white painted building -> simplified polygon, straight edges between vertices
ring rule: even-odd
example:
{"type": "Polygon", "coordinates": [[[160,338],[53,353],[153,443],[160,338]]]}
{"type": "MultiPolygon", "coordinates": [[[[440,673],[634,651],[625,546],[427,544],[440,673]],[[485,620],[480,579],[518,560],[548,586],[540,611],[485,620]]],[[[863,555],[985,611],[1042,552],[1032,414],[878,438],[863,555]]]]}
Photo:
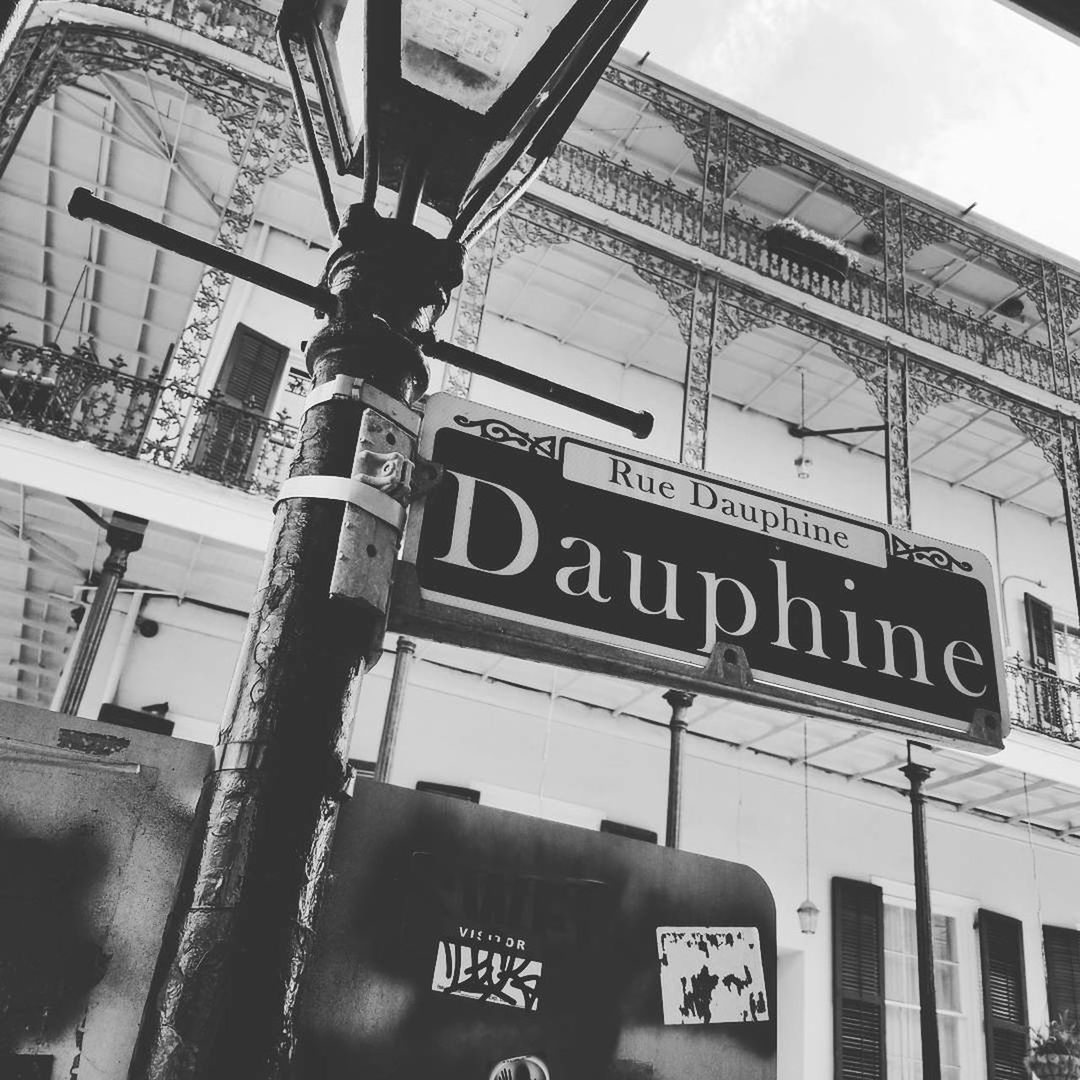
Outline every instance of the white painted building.
{"type": "MultiPolygon", "coordinates": [[[[881,523],[887,520],[986,553],[994,568],[1009,671],[1011,734],[992,757],[936,745],[928,815],[943,1060],[948,1080],[1020,1076],[1025,1032],[1061,1009],[1080,1010],[1080,425],[1080,265],[628,55],[619,56],[531,193],[473,252],[440,334],[500,360],[656,416],[656,431],[642,443],[615,428],[433,362],[431,387],[881,523]],[[786,217],[844,246],[844,272],[815,271],[771,246],[769,228],[786,217]],[[886,429],[797,439],[790,430],[878,427],[886,429]]],[[[72,189],[89,185],[102,197],[315,282],[329,241],[273,42],[273,2],[202,5],[181,0],[42,1],[0,74],[0,323],[12,326],[0,345],[0,697],[49,710],[59,703],[72,646],[107,550],[102,529],[72,499],[106,517],[116,510],[149,520],[143,548],[133,554],[79,709],[84,719],[166,718],[176,738],[213,743],[306,385],[301,346],[316,324],[301,306],[65,213],[72,189]]],[[[774,892],[779,922],[779,1075],[787,1080],[825,1080],[845,1046],[844,1077],[875,1077],[883,1053],[891,1080],[920,1075],[910,825],[901,734],[698,695],[689,715],[681,846],[755,867],[774,892]],[[816,935],[801,934],[795,909],[808,895],[823,912],[816,935]],[[839,952],[871,981],[859,990],[840,979],[839,952]]],[[[390,782],[445,785],[483,803],[596,829],[627,826],[663,835],[670,715],[661,687],[418,640],[390,782]]],[[[393,665],[388,655],[363,679],[351,751],[358,762],[375,760],[393,665]]],[[[342,205],[359,193],[348,181],[335,188],[342,205]]]]}

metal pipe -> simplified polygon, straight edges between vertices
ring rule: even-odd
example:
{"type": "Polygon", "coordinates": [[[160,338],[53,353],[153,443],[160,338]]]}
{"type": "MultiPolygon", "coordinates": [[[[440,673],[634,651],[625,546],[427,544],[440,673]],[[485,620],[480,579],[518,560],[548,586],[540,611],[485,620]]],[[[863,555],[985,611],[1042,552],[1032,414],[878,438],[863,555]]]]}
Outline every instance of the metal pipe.
{"type": "Polygon", "coordinates": [[[941,1080],[941,1067],[934,971],[932,915],[930,896],[925,817],[925,796],[922,791],[922,785],[934,771],[931,767],[911,760],[912,743],[909,743],[909,761],[900,771],[909,779],[913,842],[916,913],[917,952],[923,1080],[941,1080]]]}
{"type": "Polygon", "coordinates": [[[126,569],[129,555],[141,547],[147,521],[116,513],[107,533],[109,552],[104,562],[94,599],[85,617],[86,625],[70,665],[70,674],[59,708],[60,712],[70,715],[77,715],[101,642],[120,582],[126,569]]]}
{"type": "Polygon", "coordinates": [[[98,199],[87,188],[75,188],[68,205],[68,212],[77,219],[89,218],[128,234],[268,289],[323,313],[332,313],[335,302],[331,292],[308,284],[241,256],[190,236],[135,213],[98,199]]]}
{"type": "Polygon", "coordinates": [[[145,592],[137,590],[128,597],[128,608],[120,632],[120,636],[102,690],[102,704],[114,703],[120,680],[123,673],[145,599],[145,592]]]}
{"type": "Polygon", "coordinates": [[[444,341],[438,341],[430,334],[417,341],[426,355],[463,368],[475,373],[629,430],[637,438],[646,438],[652,431],[654,419],[648,411],[634,411],[552,382],[540,376],[520,370],[490,358],[444,341]]]}
{"type": "Polygon", "coordinates": [[[408,684],[408,675],[416,648],[416,643],[410,639],[402,637],[398,640],[394,669],[374,773],[374,779],[379,782],[388,782],[408,684]]]}
{"type": "Polygon", "coordinates": [[[851,427],[846,427],[830,429],[811,429],[800,426],[793,426],[789,428],[789,432],[793,437],[802,438],[817,436],[829,436],[843,434],[855,434],[871,432],[881,432],[886,430],[886,424],[876,424],[851,427]]]}
{"type": "Polygon", "coordinates": [[[331,233],[335,235],[341,225],[328,173],[319,148],[311,112],[292,48],[292,44],[283,22],[279,20],[276,31],[277,43],[288,73],[308,153],[317,181],[321,199],[331,233]]]}
{"type": "Polygon", "coordinates": [[[662,696],[671,706],[669,761],[665,846],[678,849],[680,840],[682,791],[682,774],[684,751],[684,736],[688,726],[686,713],[695,698],[694,694],[677,690],[669,690],[662,696]]]}

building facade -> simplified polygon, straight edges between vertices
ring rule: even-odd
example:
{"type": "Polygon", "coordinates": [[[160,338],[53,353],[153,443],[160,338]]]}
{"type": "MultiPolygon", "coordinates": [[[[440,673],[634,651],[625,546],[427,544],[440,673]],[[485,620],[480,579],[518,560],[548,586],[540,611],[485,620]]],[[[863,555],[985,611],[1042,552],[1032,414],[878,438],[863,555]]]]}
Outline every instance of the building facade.
{"type": "MultiPolygon", "coordinates": [[[[1021,1076],[1028,1031],[1080,1003],[1080,264],[628,55],[620,54],[530,193],[468,252],[464,281],[439,330],[455,343],[657,417],[647,440],[434,361],[430,388],[864,518],[896,525],[984,552],[993,564],[1006,654],[1011,732],[998,755],[935,745],[928,828],[943,1072],[950,1080],[1021,1076]]],[[[103,526],[116,511],[148,521],[141,549],[132,553],[77,712],[84,719],[146,725],[192,742],[213,743],[307,385],[301,346],[316,324],[301,306],[65,213],[75,186],[309,281],[317,280],[329,240],[273,37],[274,4],[188,0],[42,0],[0,73],[0,695],[18,705],[57,710],[71,681],[70,661],[108,551],[103,526]]],[[[699,695],[690,708],[682,798],[682,847],[752,866],[772,889],[778,911],[778,1075],[786,1078],[921,1076],[905,738],[897,733],[699,695]],[[802,934],[795,909],[808,896],[823,912],[816,935],[802,934]]],[[[390,781],[581,826],[656,840],[665,823],[670,709],[661,687],[419,639],[412,659],[390,781]]],[[[55,1075],[113,1076],[76,1052],[95,1024],[21,1033],[9,1051],[55,1057],[55,1075]]],[[[394,667],[389,654],[363,679],[351,752],[358,763],[375,760],[394,667]]],[[[338,203],[359,197],[353,181],[341,181],[338,203]]]]}

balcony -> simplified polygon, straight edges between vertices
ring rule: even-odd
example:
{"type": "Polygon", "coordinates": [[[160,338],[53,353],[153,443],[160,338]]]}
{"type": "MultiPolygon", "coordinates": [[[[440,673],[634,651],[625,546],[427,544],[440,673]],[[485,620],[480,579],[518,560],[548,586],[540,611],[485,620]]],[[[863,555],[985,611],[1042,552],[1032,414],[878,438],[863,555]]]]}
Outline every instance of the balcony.
{"type": "Polygon", "coordinates": [[[1018,658],[1010,658],[1006,663],[1006,670],[1010,712],[1013,725],[1034,731],[1074,744],[1080,743],[1080,684],[1035,668],[1018,658]]]}
{"type": "Polygon", "coordinates": [[[277,491],[295,443],[296,428],[280,417],[271,418],[253,410],[227,405],[212,395],[199,394],[180,382],[126,375],[122,359],[100,362],[89,347],[81,346],[70,352],[17,340],[0,330],[0,420],[71,441],[88,443],[108,452],[201,476],[250,493],[273,495],[277,491]]]}

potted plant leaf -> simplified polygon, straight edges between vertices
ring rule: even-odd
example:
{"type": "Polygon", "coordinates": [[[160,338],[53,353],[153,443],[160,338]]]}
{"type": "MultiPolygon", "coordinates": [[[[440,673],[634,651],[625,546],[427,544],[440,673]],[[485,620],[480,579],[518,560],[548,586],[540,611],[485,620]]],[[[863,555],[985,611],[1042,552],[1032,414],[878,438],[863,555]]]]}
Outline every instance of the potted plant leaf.
{"type": "Polygon", "coordinates": [[[772,225],[765,233],[766,248],[770,252],[837,282],[844,282],[851,264],[857,261],[857,256],[842,243],[803,225],[793,218],[784,218],[772,225]]]}
{"type": "Polygon", "coordinates": [[[1030,1050],[1026,1060],[1030,1073],[1039,1080],[1080,1080],[1080,1027],[1068,1017],[1060,1017],[1051,1021],[1045,1032],[1032,1032],[1030,1050]]]}

